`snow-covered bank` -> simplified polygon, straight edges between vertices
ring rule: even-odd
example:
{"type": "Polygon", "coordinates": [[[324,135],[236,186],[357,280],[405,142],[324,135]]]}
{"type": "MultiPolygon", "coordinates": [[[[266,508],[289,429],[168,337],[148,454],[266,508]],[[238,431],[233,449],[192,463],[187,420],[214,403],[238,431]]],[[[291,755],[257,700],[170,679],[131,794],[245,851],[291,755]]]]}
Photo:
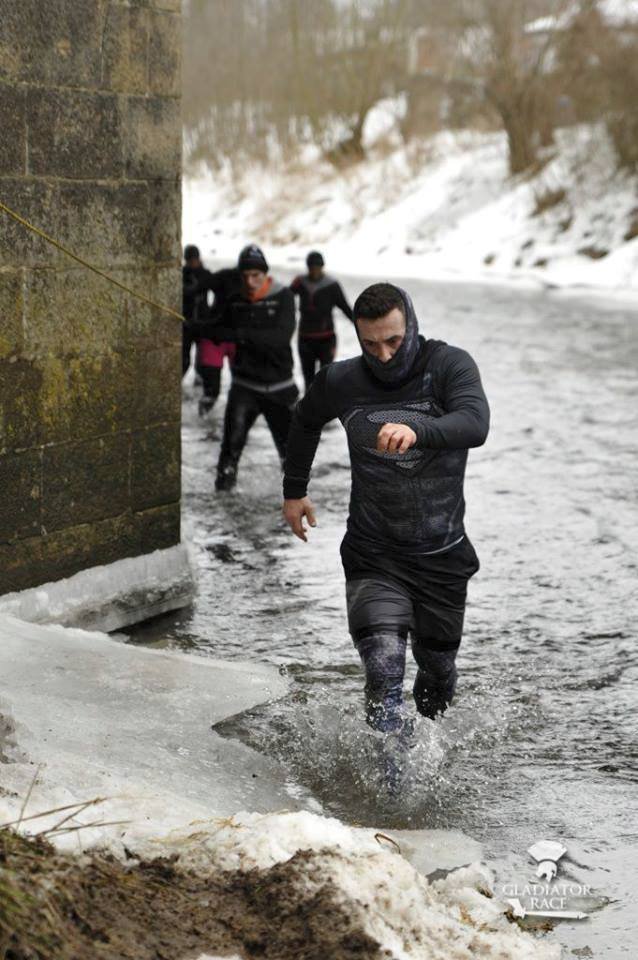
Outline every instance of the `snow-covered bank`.
{"type": "Polygon", "coordinates": [[[527,178],[508,178],[505,138],[500,134],[441,134],[429,141],[404,146],[393,129],[371,116],[370,123],[383,131],[370,145],[367,160],[338,172],[310,148],[302,160],[288,168],[249,168],[237,180],[224,170],[187,179],[184,186],[183,241],[199,243],[205,256],[233,261],[241,245],[253,238],[264,244],[273,263],[298,269],[309,248],[318,247],[325,253],[330,270],[360,275],[492,281],[516,281],[542,285],[599,287],[607,290],[638,292],[638,180],[615,170],[613,153],[602,127],[573,128],[557,131],[557,146],[550,151],[543,170],[527,178]]]}
{"type": "MultiPolygon", "coordinates": [[[[239,871],[247,871],[256,892],[265,884],[275,909],[312,916],[332,937],[334,910],[347,919],[344,939],[358,929],[396,958],[435,960],[477,957],[558,960],[560,947],[536,940],[505,919],[505,905],[490,895],[491,870],[479,862],[481,847],[456,831],[415,831],[394,834],[402,853],[371,829],[354,828],[308,811],[230,814],[245,807],[273,811],[298,805],[285,788],[285,776],[278,766],[238,742],[223,740],[210,729],[211,723],[287,691],[276,669],[256,664],[224,663],[203,658],[119,644],[103,635],[59,627],[28,624],[11,617],[0,616],[0,668],[4,680],[0,711],[3,717],[1,821],[15,819],[37,771],[25,816],[98,796],[108,797],[98,810],[79,812],[66,826],[98,820],[129,821],[65,835],[67,846],[101,844],[122,855],[150,858],[173,856],[176,870],[198,878],[214,877],[218,887],[239,871]],[[453,871],[430,884],[423,874],[437,868],[453,871]]],[[[65,812],[25,821],[22,827],[35,832],[60,822],[65,812]]],[[[249,930],[242,945],[251,956],[249,930]]]]}

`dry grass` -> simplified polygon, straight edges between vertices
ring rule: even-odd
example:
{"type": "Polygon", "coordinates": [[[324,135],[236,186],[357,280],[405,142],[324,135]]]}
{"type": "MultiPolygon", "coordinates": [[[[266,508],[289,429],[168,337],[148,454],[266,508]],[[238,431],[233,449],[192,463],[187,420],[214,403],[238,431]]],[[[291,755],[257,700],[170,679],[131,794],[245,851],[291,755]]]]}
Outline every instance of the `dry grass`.
{"type": "Polygon", "coordinates": [[[181,867],[175,858],[124,863],[105,852],[91,851],[80,859],[58,853],[45,836],[26,838],[8,826],[0,830],[0,960],[173,960],[206,952],[225,954],[237,953],[262,960],[326,960],[381,960],[382,952],[339,899],[331,880],[326,879],[314,853],[300,852],[287,862],[266,870],[226,873],[206,878],[181,867]]]}
{"type": "Polygon", "coordinates": [[[567,198],[567,191],[563,188],[548,189],[535,193],[535,205],[531,216],[539,216],[562,203],[567,198]]]}

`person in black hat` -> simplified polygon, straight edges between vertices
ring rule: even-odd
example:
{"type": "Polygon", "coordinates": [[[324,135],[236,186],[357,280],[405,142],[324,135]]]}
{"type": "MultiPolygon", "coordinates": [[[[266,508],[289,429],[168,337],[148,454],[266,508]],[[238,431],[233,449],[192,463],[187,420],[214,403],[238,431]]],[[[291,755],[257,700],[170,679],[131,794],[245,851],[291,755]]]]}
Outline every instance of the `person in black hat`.
{"type": "Polygon", "coordinates": [[[352,321],[352,310],[338,281],[324,273],[324,258],[319,251],[311,251],[306,258],[308,270],[307,274],[298,276],[292,281],[291,288],[300,301],[300,321],[298,335],[298,348],[306,389],[310,386],[317,372],[317,367],[321,368],[334,360],[336,353],[337,342],[333,318],[333,310],[336,306],[352,321]]]}
{"type": "Polygon", "coordinates": [[[221,313],[212,326],[210,335],[215,341],[236,343],[236,353],[232,368],[232,383],[227,402],[223,438],[217,470],[216,490],[229,490],[235,487],[239,461],[251,428],[260,414],[264,415],[282,463],[285,457],[287,437],[294,405],[299,395],[293,375],[293,359],[290,344],[295,325],[294,297],[291,291],[268,275],[268,264],[261,249],[253,244],[242,249],[237,264],[240,280],[238,288],[229,294],[221,313]]]}
{"type": "Polygon", "coordinates": [[[420,335],[410,295],[392,284],[379,283],[365,289],[354,304],[355,324],[362,350],[361,355],[321,369],[309,391],[297,406],[289,437],[284,479],[284,515],[294,534],[305,541],[308,533],[303,521],[315,527],[314,507],[307,494],[310,471],[324,424],[338,417],[346,430],[352,470],[352,489],[346,534],[341,545],[350,633],[365,669],[366,718],[373,728],[386,732],[401,731],[409,721],[402,696],[408,635],[418,668],[413,693],[418,713],[433,719],[451,704],[457,681],[455,659],[461,641],[468,581],[479,568],[478,557],[465,531],[463,486],[468,449],[485,443],[489,426],[489,408],[474,359],[464,350],[420,335]]]}
{"type": "Polygon", "coordinates": [[[224,357],[232,365],[235,349],[234,343],[213,343],[208,336],[211,323],[221,311],[230,290],[239,286],[239,275],[235,269],[224,269],[213,272],[205,268],[201,260],[199,248],[190,243],[184,250],[182,313],[184,317],[182,348],[182,377],[186,374],[191,362],[192,343],[197,343],[195,368],[202,381],[203,394],[198,403],[198,410],[201,417],[211,412],[219,395],[224,357]],[[214,295],[212,307],[208,302],[209,292],[214,295]]]}
{"type": "Polygon", "coordinates": [[[182,313],[185,319],[183,326],[182,349],[182,377],[186,374],[191,362],[192,345],[198,340],[195,331],[195,325],[202,316],[206,303],[205,294],[200,288],[200,283],[204,269],[200,256],[199,248],[195,245],[189,244],[184,247],[184,262],[182,268],[182,313]]]}

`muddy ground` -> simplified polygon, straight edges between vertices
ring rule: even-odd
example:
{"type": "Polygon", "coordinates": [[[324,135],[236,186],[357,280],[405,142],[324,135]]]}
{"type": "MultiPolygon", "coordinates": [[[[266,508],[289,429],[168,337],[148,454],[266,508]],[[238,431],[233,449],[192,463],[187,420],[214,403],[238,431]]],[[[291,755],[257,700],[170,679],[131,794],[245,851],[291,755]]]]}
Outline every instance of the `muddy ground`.
{"type": "Polygon", "coordinates": [[[196,957],[205,952],[220,955],[243,954],[246,958],[324,960],[376,960],[389,955],[347,915],[330,880],[309,889],[305,879],[314,873],[313,862],[317,854],[302,851],[287,862],[266,870],[219,874],[214,878],[202,878],[166,859],[123,863],[99,851],[78,858],[59,854],[44,838],[26,839],[7,829],[0,831],[0,959],[7,960],[173,960],[196,957]]]}

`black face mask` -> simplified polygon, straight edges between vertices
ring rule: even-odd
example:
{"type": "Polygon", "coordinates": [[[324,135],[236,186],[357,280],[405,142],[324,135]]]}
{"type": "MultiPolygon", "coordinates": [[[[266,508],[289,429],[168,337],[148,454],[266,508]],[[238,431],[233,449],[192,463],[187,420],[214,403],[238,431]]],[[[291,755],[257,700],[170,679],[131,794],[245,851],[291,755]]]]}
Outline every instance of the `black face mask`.
{"type": "MultiPolygon", "coordinates": [[[[371,354],[362,346],[363,359],[375,378],[388,385],[399,384],[406,380],[409,376],[419,351],[419,343],[418,322],[411,299],[403,289],[395,287],[403,300],[406,318],[406,332],[400,347],[389,361],[383,362],[371,354]]],[[[360,343],[361,339],[357,325],[355,324],[360,343]]]]}

